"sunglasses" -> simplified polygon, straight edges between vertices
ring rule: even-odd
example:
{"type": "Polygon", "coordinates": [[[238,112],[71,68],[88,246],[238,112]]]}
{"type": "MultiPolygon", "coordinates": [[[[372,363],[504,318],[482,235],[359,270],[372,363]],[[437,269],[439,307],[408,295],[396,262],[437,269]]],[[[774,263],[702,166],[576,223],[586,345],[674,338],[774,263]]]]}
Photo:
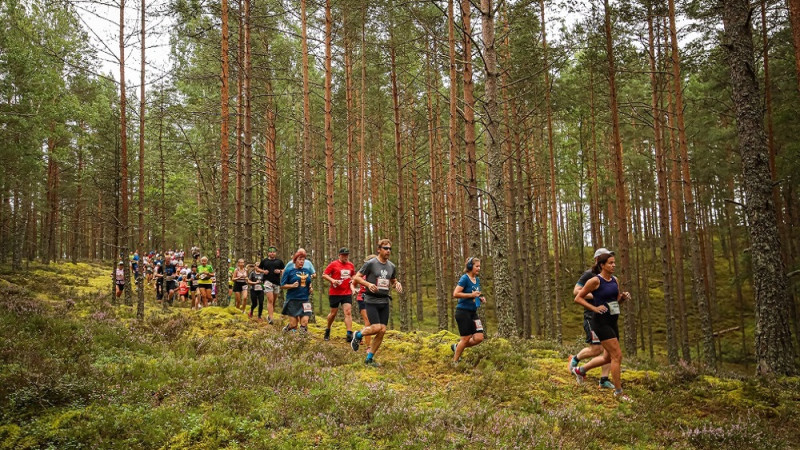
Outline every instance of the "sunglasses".
{"type": "Polygon", "coordinates": [[[391,251],[392,249],[392,247],[388,247],[384,246],[383,247],[379,247],[384,250],[391,251]]]}

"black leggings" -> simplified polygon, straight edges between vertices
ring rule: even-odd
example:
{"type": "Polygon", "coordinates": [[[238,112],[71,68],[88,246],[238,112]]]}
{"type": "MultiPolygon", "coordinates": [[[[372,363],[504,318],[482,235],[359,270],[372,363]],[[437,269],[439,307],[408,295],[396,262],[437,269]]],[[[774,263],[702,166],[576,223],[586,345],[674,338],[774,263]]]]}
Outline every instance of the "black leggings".
{"type": "Polygon", "coordinates": [[[255,290],[251,292],[251,308],[250,313],[251,315],[255,309],[258,305],[258,317],[261,318],[264,304],[264,291],[255,291],[255,290]]]}

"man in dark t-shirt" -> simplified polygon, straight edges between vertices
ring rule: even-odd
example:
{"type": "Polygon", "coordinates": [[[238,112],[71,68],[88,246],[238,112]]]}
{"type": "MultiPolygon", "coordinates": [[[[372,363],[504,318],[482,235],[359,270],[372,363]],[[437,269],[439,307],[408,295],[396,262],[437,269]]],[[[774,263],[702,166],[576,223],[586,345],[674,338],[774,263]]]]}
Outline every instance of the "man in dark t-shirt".
{"type": "MultiPolygon", "coordinates": [[[[603,349],[600,340],[591,327],[591,323],[593,312],[589,310],[584,310],[584,329],[586,333],[586,343],[589,345],[583,349],[576,355],[570,355],[568,367],[571,373],[572,368],[577,366],[581,360],[588,359],[602,355],[603,349]]],[[[582,274],[573,289],[573,295],[577,295],[586,283],[597,275],[590,269],[582,274]]],[[[609,381],[610,363],[602,366],[599,384],[599,388],[614,388],[614,384],[609,381]]],[[[594,261],[596,262],[598,257],[607,254],[613,255],[614,253],[605,248],[599,248],[594,254],[594,261]]],[[[586,296],[587,300],[593,298],[591,293],[586,296]]]]}
{"type": "Polygon", "coordinates": [[[275,305],[275,301],[280,293],[280,281],[285,266],[284,262],[276,257],[277,249],[274,245],[268,248],[268,257],[262,260],[256,270],[258,272],[264,274],[264,291],[267,299],[268,321],[269,325],[273,323],[273,316],[275,305]]]}
{"type": "Polygon", "coordinates": [[[389,239],[381,239],[378,243],[378,256],[366,262],[356,274],[354,278],[355,283],[366,287],[364,298],[370,325],[356,333],[350,344],[353,350],[357,352],[363,336],[375,335],[364,364],[374,366],[378,365],[373,359],[373,355],[377,352],[385,333],[390,311],[389,307],[391,299],[390,291],[393,286],[400,294],[403,289],[401,284],[396,277],[396,267],[389,259],[392,247],[389,239]]]}

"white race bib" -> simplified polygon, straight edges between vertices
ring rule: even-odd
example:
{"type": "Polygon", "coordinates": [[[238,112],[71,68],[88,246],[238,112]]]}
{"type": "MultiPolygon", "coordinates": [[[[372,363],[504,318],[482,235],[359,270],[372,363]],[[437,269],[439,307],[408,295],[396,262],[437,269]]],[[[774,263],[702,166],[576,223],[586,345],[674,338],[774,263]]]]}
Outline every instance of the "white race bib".
{"type": "Polygon", "coordinates": [[[474,320],[475,325],[476,329],[476,332],[482,332],[483,330],[483,328],[481,320],[477,319],[479,320],[474,320]]]}
{"type": "Polygon", "coordinates": [[[263,286],[261,284],[257,284],[253,286],[254,291],[261,291],[263,290],[263,286]]]}
{"type": "Polygon", "coordinates": [[[303,303],[303,311],[306,312],[312,312],[312,307],[311,303],[307,302],[305,303],[303,303]]]}
{"type": "Polygon", "coordinates": [[[351,271],[346,269],[341,271],[341,278],[342,280],[346,280],[351,278],[351,271]]]}
{"type": "Polygon", "coordinates": [[[383,290],[388,291],[389,289],[390,280],[387,278],[378,278],[376,284],[379,290],[383,290]]]}
{"type": "Polygon", "coordinates": [[[616,301],[610,301],[612,302],[608,302],[608,306],[610,315],[619,315],[620,313],[620,307],[618,302],[616,301]]]}

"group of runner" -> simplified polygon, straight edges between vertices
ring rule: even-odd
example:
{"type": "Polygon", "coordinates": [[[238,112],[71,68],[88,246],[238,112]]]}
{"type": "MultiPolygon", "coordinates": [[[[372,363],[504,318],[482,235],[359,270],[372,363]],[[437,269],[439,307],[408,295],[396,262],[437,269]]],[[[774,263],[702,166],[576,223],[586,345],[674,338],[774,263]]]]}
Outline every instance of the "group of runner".
{"type": "MultiPolygon", "coordinates": [[[[324,269],[322,277],[328,284],[329,309],[324,337],[327,342],[331,336],[331,326],[342,309],[346,331],[345,339],[356,352],[364,345],[366,349],[365,364],[379,366],[374,357],[381,345],[388,325],[392,288],[402,294],[403,288],[397,277],[396,266],[389,260],[393,244],[387,238],[377,242],[377,252],[368,256],[358,270],[349,259],[350,253],[346,247],[339,249],[338,257],[324,269]],[[352,300],[355,293],[364,328],[353,333],[352,300]]],[[[598,387],[613,389],[615,397],[627,401],[631,400],[623,392],[620,378],[622,355],[619,343],[618,321],[621,304],[630,300],[629,292],[621,292],[614,274],[616,266],[614,252],[601,248],[594,253],[594,266],[582,274],[573,289],[574,301],[584,308],[583,323],[587,346],[578,353],[569,357],[568,370],[582,384],[589,369],[602,367],[598,387]]],[[[268,324],[274,324],[275,303],[281,291],[285,290],[285,300],[280,314],[288,317],[288,323],[282,330],[307,332],[308,321],[312,314],[313,282],[318,275],[304,248],[298,249],[287,264],[277,257],[277,247],[270,246],[266,257],[257,265],[246,265],[244,259],[239,259],[235,267],[230,267],[229,295],[234,295],[236,307],[245,312],[249,291],[250,305],[249,317],[261,320],[266,299],[268,324]]],[[[201,257],[199,248],[193,247],[191,251],[194,261],[190,267],[184,263],[182,250],[166,252],[164,256],[151,252],[140,259],[137,250],[129,259],[135,273],[140,262],[147,269],[147,279],[155,281],[157,298],[171,304],[177,295],[183,303],[191,299],[192,309],[199,309],[215,303],[217,294],[215,272],[205,256],[201,257]]],[[[477,311],[487,301],[481,290],[480,278],[481,260],[471,256],[465,262],[464,271],[453,291],[453,296],[457,301],[454,317],[461,338],[451,345],[454,366],[458,364],[465,349],[480,344],[484,339],[484,328],[477,311]]],[[[124,266],[121,260],[114,276],[118,297],[124,289],[124,266]]]]}

